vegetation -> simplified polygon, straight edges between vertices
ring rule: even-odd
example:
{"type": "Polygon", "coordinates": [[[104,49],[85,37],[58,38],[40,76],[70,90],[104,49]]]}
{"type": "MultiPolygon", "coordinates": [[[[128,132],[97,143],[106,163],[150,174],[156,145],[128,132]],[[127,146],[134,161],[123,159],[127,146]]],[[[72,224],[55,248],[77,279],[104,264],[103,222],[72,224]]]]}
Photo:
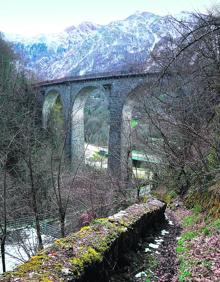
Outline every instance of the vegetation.
{"type": "Polygon", "coordinates": [[[219,156],[219,98],[219,28],[219,15],[217,11],[215,14],[211,13],[207,16],[193,14],[191,22],[179,21],[171,18],[171,22],[181,34],[180,39],[176,40],[168,41],[164,53],[159,55],[153,54],[156,63],[161,66],[161,79],[168,82],[161,85],[159,91],[155,85],[151,93],[142,107],[142,120],[151,125],[156,131],[160,141],[152,144],[149,139],[145,137],[145,150],[150,149],[161,156],[163,165],[154,169],[157,172],[154,179],[155,186],[165,187],[169,190],[181,195],[185,195],[189,190],[200,193],[208,192],[209,187],[215,184],[218,180],[218,173],[220,161],[219,156]]]}
{"type": "MultiPolygon", "coordinates": [[[[171,18],[170,21],[182,35],[178,41],[168,39],[164,54],[152,54],[161,69],[161,79],[167,82],[166,86],[159,85],[160,89],[157,89],[158,83],[153,86],[152,93],[148,95],[146,100],[142,99],[141,116],[142,123],[149,124],[153,127],[159,142],[152,143],[149,137],[142,131],[142,143],[145,147],[146,152],[152,151],[162,157],[161,166],[153,166],[154,176],[152,180],[155,193],[168,203],[169,207],[173,208],[180,205],[176,199],[183,200],[185,205],[192,210],[185,216],[186,210],[180,210],[181,224],[183,231],[177,243],[176,251],[179,262],[179,272],[176,281],[219,281],[218,265],[216,261],[219,256],[219,230],[211,224],[218,225],[220,200],[219,195],[219,174],[220,162],[219,155],[220,151],[219,142],[219,107],[220,75],[219,71],[220,61],[220,31],[219,12],[216,8],[214,12],[210,11],[208,16],[194,13],[192,22],[186,22],[171,18]]],[[[161,276],[159,281],[166,281],[161,276]]]]}
{"type": "MultiPolygon", "coordinates": [[[[164,49],[159,53],[151,54],[156,70],[160,72],[160,78],[149,86],[148,94],[144,90],[137,93],[137,103],[134,107],[133,118],[130,123],[128,159],[132,151],[137,148],[160,159],[160,161],[151,163],[146,167],[154,176],[145,183],[141,183],[134,178],[128,176],[126,185],[121,179],[116,179],[103,170],[87,167],[83,171],[79,169],[80,165],[72,172],[66,145],[69,141],[70,122],[65,123],[60,97],[50,96],[55,100],[48,119],[48,128],[41,128],[41,106],[38,99],[40,94],[33,89],[32,84],[24,75],[9,45],[0,36],[0,122],[1,126],[0,151],[0,238],[3,271],[6,272],[5,255],[5,244],[10,235],[9,226],[12,222],[23,216],[30,216],[35,224],[38,243],[33,252],[42,250],[43,246],[41,221],[46,218],[54,218],[60,224],[60,238],[74,230],[91,222],[100,246],[93,245],[81,248],[80,257],[71,257],[68,262],[73,272],[78,274],[82,272],[84,264],[101,260],[109,242],[103,242],[98,231],[106,228],[111,230],[110,242],[117,232],[122,232],[133,222],[119,221],[117,225],[108,220],[94,220],[98,216],[104,216],[134,201],[133,191],[124,188],[138,187],[137,199],[141,199],[139,192],[142,184],[151,185],[154,193],[163,199],[171,208],[174,200],[179,197],[190,210],[184,218],[180,215],[183,232],[177,243],[176,251],[179,262],[178,281],[206,281],[201,279],[212,279],[219,274],[216,262],[210,254],[212,250],[216,256],[219,245],[220,188],[220,132],[219,128],[220,112],[220,12],[216,10],[207,15],[193,14],[191,22],[170,18],[170,23],[181,35],[176,39],[167,38],[164,43],[164,49]]],[[[86,142],[104,146],[108,144],[109,119],[108,102],[101,93],[93,93],[85,108],[85,130],[86,142]]],[[[47,260],[49,254],[43,252],[29,261],[30,266],[35,270],[41,268],[42,258],[47,260]]],[[[67,250],[76,238],[56,240],[54,254],[57,246],[67,250]]],[[[80,238],[82,234],[91,232],[90,227],[84,227],[76,234],[80,238]]],[[[92,160],[102,163],[105,157],[96,153],[92,160]]],[[[48,274],[44,273],[43,281],[50,281],[48,274]]],[[[129,161],[125,159],[126,170],[129,174],[129,161]]],[[[60,261],[54,268],[60,271],[60,261]]],[[[23,274],[26,270],[21,266],[20,270],[23,274]]]]}
{"type": "Polygon", "coordinates": [[[220,241],[219,238],[220,227],[219,223],[219,219],[213,220],[207,213],[201,212],[201,206],[195,206],[195,208],[191,210],[178,210],[178,215],[182,223],[183,230],[181,236],[178,240],[176,249],[178,257],[179,263],[179,269],[178,278],[180,282],[195,281],[218,281],[219,277],[219,268],[218,264],[219,248],[220,241]]]}
{"type": "Polygon", "coordinates": [[[6,272],[5,257],[5,244],[7,240],[14,240],[10,228],[18,221],[25,225],[23,219],[27,218],[34,223],[38,240],[37,246],[33,246],[34,249],[29,250],[21,239],[19,244],[23,245],[28,258],[38,250],[43,249],[42,230],[45,219],[54,219],[54,225],[50,227],[55,230],[60,223],[60,232],[56,231],[56,235],[63,237],[68,233],[84,224],[85,217],[92,219],[100,215],[104,216],[121,204],[125,199],[124,195],[119,196],[120,188],[107,174],[89,168],[83,172],[77,169],[74,174],[71,169],[68,153],[65,149],[68,138],[68,125],[64,127],[64,119],[62,113],[62,108],[59,97],[56,99],[48,121],[48,129],[42,129],[41,118],[41,106],[38,92],[31,87],[32,82],[27,79],[19,68],[18,63],[9,45],[0,37],[0,121],[2,134],[0,140],[0,237],[3,271],[6,272]],[[105,191],[103,187],[103,181],[112,188],[105,191]],[[117,202],[114,200],[118,194],[117,202]]]}
{"type": "Polygon", "coordinates": [[[7,229],[7,223],[9,219],[14,217],[15,213],[18,216],[27,211],[32,212],[36,224],[36,228],[38,236],[39,248],[42,248],[42,241],[40,231],[38,198],[39,190],[41,189],[35,181],[35,176],[33,172],[33,159],[35,155],[36,148],[40,147],[40,143],[38,139],[38,129],[37,125],[39,122],[37,113],[39,110],[36,103],[36,98],[23,74],[17,70],[13,60],[13,54],[9,46],[0,38],[0,92],[1,107],[0,116],[0,121],[2,133],[0,140],[0,164],[1,184],[0,188],[2,197],[0,198],[1,204],[0,230],[1,234],[1,249],[3,268],[5,272],[5,242],[8,234],[7,229]],[[24,182],[27,189],[23,189],[24,182]],[[19,193],[22,193],[23,197],[20,197],[19,193]]]}
{"type": "Polygon", "coordinates": [[[94,144],[100,146],[108,146],[109,124],[109,116],[108,103],[107,99],[104,94],[105,93],[96,92],[92,93],[92,94],[87,100],[85,110],[85,141],[88,143],[94,144]]]}

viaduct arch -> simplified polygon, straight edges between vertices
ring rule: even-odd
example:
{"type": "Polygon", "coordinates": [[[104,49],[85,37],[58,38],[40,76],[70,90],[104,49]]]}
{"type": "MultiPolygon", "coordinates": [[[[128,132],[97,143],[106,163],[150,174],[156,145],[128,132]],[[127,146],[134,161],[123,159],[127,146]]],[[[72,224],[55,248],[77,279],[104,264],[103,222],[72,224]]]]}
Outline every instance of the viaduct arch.
{"type": "Polygon", "coordinates": [[[73,77],[41,82],[34,86],[40,90],[43,107],[42,113],[43,115],[43,127],[46,129],[50,112],[58,96],[59,96],[63,106],[65,124],[69,125],[67,149],[70,153],[73,170],[80,165],[83,166],[85,161],[84,136],[84,108],[87,99],[92,92],[98,89],[104,93],[107,98],[109,103],[110,123],[108,151],[109,155],[108,160],[108,171],[115,177],[126,178],[127,171],[129,150],[131,138],[130,123],[132,116],[132,112],[137,93],[143,93],[149,91],[150,87],[155,84],[158,77],[158,73],[146,73],[142,74],[131,74],[107,75],[93,76],[73,77]]]}

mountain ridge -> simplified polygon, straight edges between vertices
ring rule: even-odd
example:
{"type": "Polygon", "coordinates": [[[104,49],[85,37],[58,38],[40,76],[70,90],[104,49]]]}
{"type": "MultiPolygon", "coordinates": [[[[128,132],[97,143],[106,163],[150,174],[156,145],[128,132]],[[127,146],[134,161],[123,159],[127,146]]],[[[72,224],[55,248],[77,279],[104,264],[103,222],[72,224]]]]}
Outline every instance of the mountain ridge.
{"type": "MultiPolygon", "coordinates": [[[[32,37],[23,37],[19,35],[5,34],[5,38],[12,43],[14,51],[19,55],[22,60],[25,71],[36,76],[41,80],[55,79],[67,76],[77,76],[95,73],[114,72],[130,72],[135,70],[150,71],[156,68],[155,64],[152,59],[151,53],[159,51],[170,37],[174,38],[178,37],[177,30],[170,24],[170,16],[161,16],[146,12],[138,11],[123,20],[113,21],[106,25],[100,25],[89,22],[83,22],[76,26],[70,26],[60,33],[42,34],[32,37]]],[[[178,15],[179,18],[190,19],[190,14],[185,11],[178,15]]]]}

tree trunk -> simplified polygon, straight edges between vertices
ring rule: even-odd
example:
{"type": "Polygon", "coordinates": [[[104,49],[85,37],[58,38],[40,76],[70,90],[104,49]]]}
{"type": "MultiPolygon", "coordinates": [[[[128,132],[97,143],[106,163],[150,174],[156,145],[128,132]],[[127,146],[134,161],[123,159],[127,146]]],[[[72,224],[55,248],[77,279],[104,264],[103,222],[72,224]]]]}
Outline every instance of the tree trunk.
{"type": "Polygon", "coordinates": [[[35,217],[36,230],[38,242],[38,250],[42,250],[43,248],[43,243],[41,234],[41,230],[39,217],[37,213],[36,212],[35,217]]]}
{"type": "Polygon", "coordinates": [[[61,215],[60,216],[60,221],[61,235],[62,238],[65,237],[65,216],[61,215]]]}
{"type": "Polygon", "coordinates": [[[37,203],[36,193],[36,189],[34,184],[34,180],[32,166],[31,152],[29,152],[29,168],[31,184],[31,192],[33,208],[35,220],[36,226],[36,230],[38,242],[38,250],[42,250],[43,248],[43,243],[41,234],[41,230],[39,217],[37,203]]]}
{"type": "Polygon", "coordinates": [[[4,234],[1,239],[1,253],[2,265],[3,273],[7,272],[6,271],[6,267],[5,254],[5,245],[6,237],[4,234]]]}
{"type": "Polygon", "coordinates": [[[7,181],[6,179],[7,175],[6,168],[4,165],[4,171],[3,188],[3,212],[4,212],[3,216],[4,220],[4,224],[2,229],[1,242],[1,251],[2,265],[3,273],[6,272],[5,252],[5,245],[7,233],[7,205],[6,207],[7,198],[6,200],[7,194],[6,196],[7,188],[7,181]]]}

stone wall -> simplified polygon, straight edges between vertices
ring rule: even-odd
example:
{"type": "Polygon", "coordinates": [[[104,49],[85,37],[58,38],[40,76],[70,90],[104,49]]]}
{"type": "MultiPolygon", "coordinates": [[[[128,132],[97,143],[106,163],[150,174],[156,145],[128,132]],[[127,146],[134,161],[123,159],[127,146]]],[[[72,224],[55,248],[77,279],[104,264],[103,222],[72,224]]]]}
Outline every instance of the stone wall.
{"type": "Polygon", "coordinates": [[[128,251],[136,248],[139,240],[149,228],[157,224],[164,219],[165,204],[155,199],[150,199],[147,203],[139,204],[134,204],[125,210],[107,218],[95,219],[90,226],[86,226],[76,233],[72,234],[66,238],[55,240],[53,245],[40,252],[25,263],[16,268],[13,272],[8,273],[1,277],[0,281],[5,281],[10,282],[14,281],[18,282],[23,281],[49,282],[68,281],[88,282],[91,281],[101,282],[108,281],[109,272],[116,264],[120,262],[128,251]]]}

